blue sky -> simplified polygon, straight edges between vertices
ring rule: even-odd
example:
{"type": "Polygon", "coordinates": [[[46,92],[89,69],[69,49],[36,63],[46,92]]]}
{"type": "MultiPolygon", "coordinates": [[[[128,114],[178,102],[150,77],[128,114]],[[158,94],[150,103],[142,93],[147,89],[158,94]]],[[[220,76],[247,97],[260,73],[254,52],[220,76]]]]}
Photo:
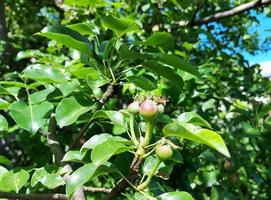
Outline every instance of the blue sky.
{"type": "MultiPolygon", "coordinates": [[[[257,25],[252,26],[249,31],[252,32],[258,31],[259,32],[259,36],[260,42],[263,42],[264,38],[271,36],[271,32],[266,30],[271,30],[271,18],[266,17],[266,16],[264,13],[260,14],[252,13],[256,16],[260,23],[257,25]]],[[[251,62],[254,63],[258,62],[257,63],[265,61],[271,61],[271,49],[267,52],[263,52],[256,54],[258,55],[253,55],[246,53],[244,53],[245,57],[251,62]]]]}
{"type": "MultiPolygon", "coordinates": [[[[243,54],[250,64],[254,64],[257,63],[261,65],[262,73],[262,75],[266,76],[271,77],[271,49],[266,52],[260,52],[255,55],[252,55],[248,53],[244,52],[243,54]]],[[[266,17],[266,16],[264,13],[260,14],[256,14],[256,12],[252,13],[256,16],[259,21],[259,24],[251,27],[250,30],[252,32],[258,31],[259,35],[260,42],[264,42],[264,38],[271,36],[271,31],[267,31],[267,30],[271,30],[271,18],[266,17]]]]}

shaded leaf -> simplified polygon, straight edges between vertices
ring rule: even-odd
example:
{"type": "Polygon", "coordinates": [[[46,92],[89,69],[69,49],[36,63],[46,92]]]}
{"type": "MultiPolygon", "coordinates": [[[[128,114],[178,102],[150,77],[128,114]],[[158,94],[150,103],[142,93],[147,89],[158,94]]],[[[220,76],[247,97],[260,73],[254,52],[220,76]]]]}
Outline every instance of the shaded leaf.
{"type": "Polygon", "coordinates": [[[130,60],[131,59],[141,59],[145,56],[144,55],[137,52],[131,49],[129,49],[127,45],[123,44],[124,45],[121,45],[118,51],[120,55],[121,59],[124,59],[122,60],[126,59],[130,60]]]}
{"type": "Polygon", "coordinates": [[[159,61],[163,63],[171,66],[175,68],[189,73],[192,74],[197,77],[201,79],[201,76],[197,69],[191,64],[185,61],[178,57],[173,55],[161,54],[159,57],[159,61]]]}
{"type": "Polygon", "coordinates": [[[11,162],[9,159],[2,155],[0,155],[0,164],[4,164],[9,165],[11,162]]]}
{"type": "Polygon", "coordinates": [[[159,47],[160,47],[166,50],[174,50],[175,48],[175,41],[172,35],[168,33],[164,32],[156,32],[148,38],[147,39],[145,42],[138,42],[141,44],[146,46],[159,47]]]}
{"type": "Polygon", "coordinates": [[[175,71],[170,68],[166,66],[164,66],[158,63],[158,62],[154,60],[151,60],[144,62],[143,65],[155,73],[161,76],[162,76],[172,82],[176,87],[181,88],[183,87],[183,81],[182,77],[180,77],[175,71]]]}
{"type": "Polygon", "coordinates": [[[157,86],[154,81],[149,80],[149,79],[142,75],[140,76],[131,76],[127,77],[128,81],[135,84],[137,86],[143,89],[144,90],[150,91],[156,89],[157,87],[157,86]]]}
{"type": "Polygon", "coordinates": [[[78,51],[87,55],[91,56],[91,50],[92,52],[91,44],[87,38],[83,36],[78,32],[66,27],[62,26],[46,26],[46,27],[42,29],[40,33],[37,33],[37,35],[43,36],[56,41],[70,48],[78,50],[78,51]]]}

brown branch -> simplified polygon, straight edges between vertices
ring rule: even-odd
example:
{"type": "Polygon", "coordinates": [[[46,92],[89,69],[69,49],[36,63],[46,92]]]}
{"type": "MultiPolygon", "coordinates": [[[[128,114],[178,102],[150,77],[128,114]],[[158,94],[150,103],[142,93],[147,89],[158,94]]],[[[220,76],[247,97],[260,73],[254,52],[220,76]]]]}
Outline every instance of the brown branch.
{"type": "Polygon", "coordinates": [[[16,193],[0,192],[0,198],[14,199],[19,200],[66,200],[68,199],[66,195],[64,194],[28,194],[16,193]]]}
{"type": "Polygon", "coordinates": [[[60,145],[56,137],[56,130],[57,126],[56,125],[56,121],[54,116],[51,116],[50,120],[49,125],[47,136],[47,141],[50,149],[53,155],[54,155],[55,163],[59,164],[63,164],[61,162],[63,158],[64,154],[60,145]]]}
{"type": "Polygon", "coordinates": [[[195,20],[193,24],[189,24],[189,21],[180,21],[177,23],[181,26],[196,25],[201,25],[220,20],[226,18],[242,13],[246,11],[260,7],[266,6],[271,4],[271,0],[255,0],[250,2],[242,4],[236,7],[232,8],[228,10],[218,12],[214,14],[203,18],[198,20],[195,20]]]}
{"type": "MultiPolygon", "coordinates": [[[[143,160],[135,157],[133,160],[131,165],[129,171],[127,178],[131,184],[136,185],[138,184],[139,176],[139,169],[141,164],[143,160]]],[[[118,196],[127,189],[130,185],[125,179],[122,179],[112,190],[112,191],[105,196],[104,200],[110,200],[113,198],[118,196]]]]}
{"type": "Polygon", "coordinates": [[[113,190],[112,189],[108,188],[95,188],[97,187],[84,186],[83,189],[85,192],[92,192],[93,193],[98,192],[109,193],[113,190]]]}
{"type": "MultiPolygon", "coordinates": [[[[64,154],[64,153],[57,139],[56,134],[57,128],[56,121],[54,116],[51,116],[48,129],[47,138],[49,147],[51,151],[54,156],[55,160],[56,163],[68,169],[68,171],[72,172],[73,171],[71,166],[62,161],[64,154]]],[[[83,187],[80,187],[80,188],[76,190],[73,196],[73,200],[85,200],[84,191],[83,192],[83,187]]],[[[67,176],[64,176],[64,180],[67,181],[69,177],[69,175],[65,175],[67,176]]]]}
{"type": "Polygon", "coordinates": [[[113,94],[114,90],[114,84],[112,83],[110,84],[109,84],[106,91],[103,95],[101,99],[99,101],[102,105],[106,103],[113,94]]]}
{"type": "Polygon", "coordinates": [[[4,1],[2,0],[0,0],[0,40],[6,41],[7,37],[7,32],[6,27],[5,16],[4,1]]]}

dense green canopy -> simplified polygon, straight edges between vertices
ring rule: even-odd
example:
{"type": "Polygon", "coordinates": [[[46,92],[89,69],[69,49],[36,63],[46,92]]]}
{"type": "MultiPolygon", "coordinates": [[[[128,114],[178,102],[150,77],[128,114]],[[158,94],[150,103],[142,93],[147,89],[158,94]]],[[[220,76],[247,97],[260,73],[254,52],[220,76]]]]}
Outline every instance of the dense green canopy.
{"type": "Polygon", "coordinates": [[[270,49],[270,37],[259,39],[259,33],[250,31],[251,26],[261,23],[256,16],[264,12],[268,18],[271,13],[271,0],[254,1],[194,0],[120,0],[116,1],[96,0],[56,0],[52,1],[8,0],[0,1],[0,198],[37,199],[113,199],[181,199],[185,200],[196,199],[270,199],[270,167],[271,149],[269,145],[271,137],[271,80],[261,76],[259,65],[249,63],[244,56],[244,52],[254,55],[270,49]],[[142,102],[146,99],[153,101],[158,105],[159,114],[153,119],[146,119],[136,113],[129,113],[126,108],[128,104],[134,101],[142,102]],[[156,144],[169,145],[173,150],[173,155],[167,160],[159,160],[154,151],[156,144]]]}

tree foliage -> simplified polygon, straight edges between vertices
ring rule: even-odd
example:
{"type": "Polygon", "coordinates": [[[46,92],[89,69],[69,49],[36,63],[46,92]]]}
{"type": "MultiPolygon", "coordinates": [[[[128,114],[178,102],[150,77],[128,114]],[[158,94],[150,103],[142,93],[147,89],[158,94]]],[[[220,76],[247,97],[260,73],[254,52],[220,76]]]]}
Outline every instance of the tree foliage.
{"type": "Polygon", "coordinates": [[[269,144],[271,127],[270,108],[270,80],[261,76],[259,65],[250,65],[241,53],[248,52],[254,54],[263,50],[256,33],[251,33],[248,28],[254,23],[259,23],[254,13],[261,13],[266,5],[271,3],[267,0],[255,3],[244,1],[241,7],[246,9],[240,10],[240,1],[208,1],[204,0],[190,1],[163,0],[141,1],[67,0],[50,2],[20,1],[15,3],[7,0],[3,3],[7,34],[1,47],[5,59],[1,59],[0,102],[0,198],[69,199],[176,199],[270,199],[270,148],[269,144]],[[155,112],[148,117],[138,107],[145,101],[151,101],[158,107],[145,112],[155,112]],[[132,111],[127,105],[136,101],[132,111]],[[227,16],[228,10],[236,10],[227,16]],[[161,156],[164,150],[169,150],[166,154],[161,156]]]}

